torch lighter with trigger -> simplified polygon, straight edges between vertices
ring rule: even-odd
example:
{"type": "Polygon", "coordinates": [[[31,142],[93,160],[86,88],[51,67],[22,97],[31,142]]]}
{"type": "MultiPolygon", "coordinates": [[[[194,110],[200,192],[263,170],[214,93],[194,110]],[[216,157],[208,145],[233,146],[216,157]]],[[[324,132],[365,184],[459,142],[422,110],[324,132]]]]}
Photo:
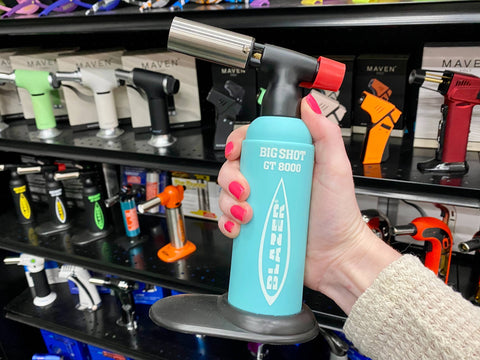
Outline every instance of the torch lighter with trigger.
{"type": "Polygon", "coordinates": [[[425,266],[431,270],[447,283],[449,275],[453,243],[453,236],[447,224],[441,220],[431,217],[420,217],[415,219],[410,223],[406,225],[397,225],[392,228],[393,235],[410,235],[414,239],[420,241],[425,241],[426,249],[425,266]]]}
{"type": "Polygon", "coordinates": [[[117,78],[143,90],[147,96],[149,108],[152,131],[152,136],[148,143],[155,147],[163,147],[168,146],[174,143],[175,139],[170,133],[167,97],[178,93],[180,86],[180,82],[172,76],[138,68],[135,68],[129,71],[119,69],[115,70],[117,78]]]}
{"type": "Polygon", "coordinates": [[[118,127],[118,119],[113,91],[120,83],[115,74],[115,70],[111,69],[89,69],[81,68],[73,72],[57,72],[55,76],[58,82],[71,81],[77,82],[91,89],[94,95],[98,121],[100,129],[97,134],[98,137],[108,139],[117,138],[125,132],[118,127]]]}
{"type": "Polygon", "coordinates": [[[308,128],[299,117],[299,106],[302,96],[301,87],[318,88],[334,91],[339,90],[345,73],[345,65],[323,57],[318,59],[287,49],[271,45],[257,43],[254,38],[175,17],[170,28],[168,48],[209,61],[240,68],[252,67],[266,72],[269,81],[262,103],[262,116],[254,120],[249,127],[242,148],[240,168],[251,186],[249,201],[255,215],[249,223],[242,226],[242,232],[233,242],[233,248],[228,296],[181,295],[158,301],[150,308],[150,316],[155,323],[173,330],[253,341],[261,343],[284,344],[308,341],[318,334],[318,325],[312,312],[302,301],[308,218],[312,176],[314,148],[308,128]],[[203,309],[192,314],[184,310],[194,307],[198,309],[199,303],[203,309]],[[174,310],[182,308],[181,314],[174,310]]]}
{"type": "Polygon", "coordinates": [[[55,181],[81,178],[83,187],[82,194],[86,218],[86,228],[78,231],[72,236],[71,241],[73,244],[82,245],[107,237],[113,230],[113,229],[108,220],[102,194],[98,185],[94,179],[96,174],[94,171],[68,171],[54,174],[55,181]]]}
{"type": "Polygon", "coordinates": [[[396,108],[393,104],[384,99],[364,91],[360,100],[361,108],[369,114],[371,120],[368,127],[364,142],[362,154],[362,160],[363,164],[378,164],[388,157],[388,149],[387,145],[390,135],[402,112],[396,108]]]}
{"type": "Polygon", "coordinates": [[[19,257],[11,258],[4,258],[4,264],[13,264],[26,267],[30,274],[35,290],[35,296],[33,300],[34,305],[41,307],[47,306],[55,301],[57,297],[56,293],[51,291],[47,278],[45,270],[45,259],[43,258],[28,254],[23,253],[19,257]]]}
{"type": "Polygon", "coordinates": [[[36,136],[41,139],[49,139],[54,138],[60,135],[61,131],[56,128],[56,121],[53,110],[52,100],[50,95],[50,91],[59,87],[60,85],[53,74],[46,71],[24,70],[16,70],[10,74],[0,73],[0,83],[14,83],[17,87],[26,89],[29,93],[31,97],[35,117],[35,121],[38,132],[36,136]]]}
{"type": "Polygon", "coordinates": [[[161,248],[157,254],[160,259],[166,262],[173,262],[188,256],[196,250],[196,246],[191,242],[186,239],[185,223],[181,205],[181,203],[184,197],[184,187],[180,185],[175,186],[171,185],[165,187],[163,192],[156,195],[156,197],[143,203],[138,205],[138,209],[141,214],[153,207],[160,205],[165,206],[166,210],[167,229],[168,229],[170,239],[170,243],[161,248]]]}
{"type": "MultiPolygon", "coordinates": [[[[476,251],[476,256],[480,256],[480,231],[474,235],[472,239],[465,242],[458,243],[458,247],[460,251],[466,253],[472,251],[476,251]]],[[[477,281],[476,289],[474,294],[471,300],[474,305],[480,306],[480,277],[477,281]]]]}
{"type": "Polygon", "coordinates": [[[435,158],[425,162],[417,163],[419,170],[427,172],[454,173],[466,173],[468,170],[468,165],[466,161],[466,154],[473,108],[476,105],[480,104],[480,79],[474,75],[448,71],[413,70],[409,77],[409,83],[417,85],[427,89],[439,92],[444,98],[444,102],[441,108],[441,112],[442,116],[439,123],[437,136],[438,146],[435,153],[435,158]]]}

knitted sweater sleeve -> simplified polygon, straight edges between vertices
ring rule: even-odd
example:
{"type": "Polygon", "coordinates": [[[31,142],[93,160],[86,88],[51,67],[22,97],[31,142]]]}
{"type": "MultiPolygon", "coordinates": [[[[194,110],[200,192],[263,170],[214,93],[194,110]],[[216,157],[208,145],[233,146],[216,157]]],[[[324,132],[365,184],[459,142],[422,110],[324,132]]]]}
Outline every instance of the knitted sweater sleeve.
{"type": "Polygon", "coordinates": [[[414,255],[404,255],[382,271],[371,286],[361,295],[355,303],[344,326],[344,333],[362,353],[376,360],[404,360],[439,359],[464,360],[480,359],[480,307],[475,306],[445,284],[429,270],[414,255]]]}

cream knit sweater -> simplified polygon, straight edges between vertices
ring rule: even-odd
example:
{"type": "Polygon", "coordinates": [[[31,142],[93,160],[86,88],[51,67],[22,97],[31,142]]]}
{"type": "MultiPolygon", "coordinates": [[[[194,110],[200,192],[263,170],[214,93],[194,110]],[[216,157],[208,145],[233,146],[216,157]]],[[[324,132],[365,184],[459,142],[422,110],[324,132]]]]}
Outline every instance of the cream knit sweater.
{"type": "Polygon", "coordinates": [[[345,334],[362,353],[376,360],[438,360],[442,359],[457,360],[471,360],[480,359],[480,308],[473,305],[446,285],[429,270],[413,255],[404,255],[382,271],[374,282],[359,298],[354,305],[344,327],[345,334]]]}

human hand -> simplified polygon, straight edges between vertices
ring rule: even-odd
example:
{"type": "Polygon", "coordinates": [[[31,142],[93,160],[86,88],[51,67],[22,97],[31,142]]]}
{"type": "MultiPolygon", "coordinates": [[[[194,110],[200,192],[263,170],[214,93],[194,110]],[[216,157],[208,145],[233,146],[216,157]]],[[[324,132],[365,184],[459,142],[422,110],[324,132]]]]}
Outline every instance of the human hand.
{"type": "MultiPolygon", "coordinates": [[[[363,220],[356,200],[351,166],[345,150],[340,128],[321,114],[318,105],[312,96],[307,96],[301,102],[301,117],[311,133],[315,150],[315,160],[313,172],[311,201],[305,271],[305,285],[330,297],[348,314],[355,301],[373,281],[381,270],[400,255],[373,234],[363,220]]],[[[245,126],[231,133],[227,140],[225,155],[227,159],[219,173],[218,181],[222,189],[219,202],[223,214],[219,220],[219,229],[229,238],[236,238],[241,230],[242,224],[246,224],[254,215],[247,201],[250,191],[249,184],[240,171],[240,162],[241,144],[249,127],[245,126]]]]}

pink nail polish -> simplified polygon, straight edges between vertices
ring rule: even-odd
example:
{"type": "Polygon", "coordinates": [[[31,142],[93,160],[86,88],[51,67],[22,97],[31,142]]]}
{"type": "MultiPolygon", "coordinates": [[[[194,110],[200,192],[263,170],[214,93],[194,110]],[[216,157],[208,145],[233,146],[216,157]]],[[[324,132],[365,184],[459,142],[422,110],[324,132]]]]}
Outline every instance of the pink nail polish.
{"type": "Polygon", "coordinates": [[[238,205],[235,205],[231,207],[230,211],[232,215],[233,216],[237,219],[241,221],[243,221],[246,211],[242,207],[238,205]]]}
{"type": "Polygon", "coordinates": [[[229,189],[230,193],[236,197],[239,200],[244,191],[244,187],[239,183],[235,181],[232,181],[229,185],[229,189]]]}
{"type": "Polygon", "coordinates": [[[225,147],[225,157],[226,157],[232,152],[233,148],[233,144],[232,142],[228,142],[225,147]]]}
{"type": "Polygon", "coordinates": [[[311,109],[317,114],[322,114],[322,112],[317,102],[311,93],[306,98],[306,100],[311,109]]]}
{"type": "Polygon", "coordinates": [[[225,230],[229,232],[230,234],[234,226],[234,223],[232,221],[228,221],[224,223],[224,226],[225,230]]]}

